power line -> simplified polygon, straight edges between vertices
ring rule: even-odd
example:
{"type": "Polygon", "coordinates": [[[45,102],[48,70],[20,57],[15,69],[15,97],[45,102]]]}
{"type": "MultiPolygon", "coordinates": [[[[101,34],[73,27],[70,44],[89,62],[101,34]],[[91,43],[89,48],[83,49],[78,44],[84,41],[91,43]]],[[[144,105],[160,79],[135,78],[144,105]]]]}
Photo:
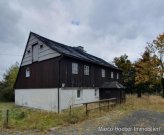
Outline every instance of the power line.
{"type": "Polygon", "coordinates": [[[11,54],[0,54],[0,55],[13,56],[17,56],[21,57],[23,55],[11,54]]]}

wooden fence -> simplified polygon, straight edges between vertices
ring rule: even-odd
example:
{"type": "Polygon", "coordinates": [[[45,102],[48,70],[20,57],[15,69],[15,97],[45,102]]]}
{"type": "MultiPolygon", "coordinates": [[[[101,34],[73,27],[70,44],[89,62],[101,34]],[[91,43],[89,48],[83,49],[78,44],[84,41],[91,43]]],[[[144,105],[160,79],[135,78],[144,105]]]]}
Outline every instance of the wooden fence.
{"type": "MultiPolygon", "coordinates": [[[[110,106],[115,106],[117,103],[117,98],[112,98],[108,99],[101,100],[90,102],[80,103],[84,105],[82,106],[85,106],[85,110],[87,117],[89,112],[90,111],[94,110],[99,109],[100,112],[101,110],[101,108],[106,107],[108,107],[108,111],[110,106]],[[96,102],[98,105],[98,107],[93,107],[91,108],[87,107],[91,104],[95,104],[96,102]],[[105,105],[103,104],[106,103],[105,105]]],[[[72,106],[70,106],[70,113],[71,115],[72,107],[72,106]]],[[[76,106],[81,105],[79,104],[73,104],[76,106]]]]}

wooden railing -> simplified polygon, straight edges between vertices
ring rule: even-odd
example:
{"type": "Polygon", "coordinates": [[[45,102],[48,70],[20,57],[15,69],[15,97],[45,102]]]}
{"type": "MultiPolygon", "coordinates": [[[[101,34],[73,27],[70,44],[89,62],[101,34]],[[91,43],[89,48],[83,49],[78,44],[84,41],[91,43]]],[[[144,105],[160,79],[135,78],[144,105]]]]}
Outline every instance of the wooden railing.
{"type": "MultiPolygon", "coordinates": [[[[117,98],[112,98],[108,99],[101,100],[90,102],[80,103],[83,104],[85,107],[85,111],[87,116],[89,112],[89,111],[97,109],[99,109],[100,112],[102,110],[100,109],[104,107],[108,107],[108,111],[109,109],[109,107],[112,106],[112,107],[116,105],[117,103],[117,98]],[[96,104],[94,103],[98,103],[98,106],[90,108],[87,106],[91,104],[96,104]],[[106,105],[102,105],[102,103],[108,103],[106,105]]],[[[72,105],[71,107],[70,105],[70,115],[71,113],[72,105]]],[[[80,104],[74,104],[76,106],[80,104]]]]}
{"type": "Polygon", "coordinates": [[[92,102],[87,102],[82,104],[85,106],[86,114],[87,116],[88,114],[88,112],[92,110],[98,109],[101,110],[101,108],[106,107],[108,107],[109,110],[109,106],[115,106],[117,102],[117,99],[116,98],[112,98],[110,99],[106,99],[92,102]],[[89,103],[90,104],[94,104],[92,103],[98,103],[99,105],[98,107],[90,108],[88,108],[89,103]],[[107,105],[101,105],[103,103],[107,103],[107,105]]]}

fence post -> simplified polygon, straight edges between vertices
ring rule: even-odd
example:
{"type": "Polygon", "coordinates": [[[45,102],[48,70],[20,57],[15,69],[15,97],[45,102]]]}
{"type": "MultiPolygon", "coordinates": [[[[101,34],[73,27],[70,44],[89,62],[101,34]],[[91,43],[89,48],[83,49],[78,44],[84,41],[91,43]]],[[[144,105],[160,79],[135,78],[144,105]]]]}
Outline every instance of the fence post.
{"type": "Polygon", "coordinates": [[[70,110],[69,114],[71,115],[71,104],[70,106],[70,110]]]}
{"type": "Polygon", "coordinates": [[[109,110],[109,99],[108,101],[108,112],[109,110]]]}
{"type": "Polygon", "coordinates": [[[100,101],[99,102],[99,112],[101,112],[101,108],[100,101]]]}
{"type": "Polygon", "coordinates": [[[86,102],[86,115],[88,116],[87,104],[86,102]]]}
{"type": "Polygon", "coordinates": [[[4,116],[3,127],[6,128],[8,127],[9,117],[9,110],[8,109],[4,111],[4,116]]]}

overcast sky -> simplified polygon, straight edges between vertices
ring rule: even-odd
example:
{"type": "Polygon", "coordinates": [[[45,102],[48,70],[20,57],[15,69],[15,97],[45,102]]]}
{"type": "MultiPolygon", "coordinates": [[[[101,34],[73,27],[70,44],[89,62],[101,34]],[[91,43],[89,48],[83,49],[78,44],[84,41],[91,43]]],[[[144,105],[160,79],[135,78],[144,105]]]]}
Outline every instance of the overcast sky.
{"type": "Polygon", "coordinates": [[[14,64],[16,61],[21,62],[22,57],[28,37],[30,31],[37,33],[53,40],[73,46],[82,45],[87,52],[104,59],[110,63],[114,58],[126,53],[132,61],[137,60],[143,52],[147,42],[151,42],[159,34],[164,32],[164,0],[68,0],[4,0],[0,0],[0,79],[2,79],[2,75],[10,65],[14,64]]]}

